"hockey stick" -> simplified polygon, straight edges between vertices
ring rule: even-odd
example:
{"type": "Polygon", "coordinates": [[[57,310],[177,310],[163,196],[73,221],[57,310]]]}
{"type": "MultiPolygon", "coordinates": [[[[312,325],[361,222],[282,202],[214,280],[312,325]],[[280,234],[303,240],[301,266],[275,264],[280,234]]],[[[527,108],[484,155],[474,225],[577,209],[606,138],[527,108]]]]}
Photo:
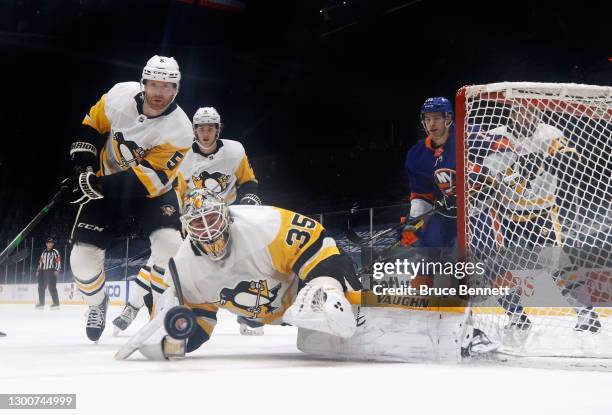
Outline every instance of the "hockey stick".
{"type": "Polygon", "coordinates": [[[31,232],[35,227],[49,212],[53,206],[58,203],[64,190],[63,188],[55,193],[51,199],[27,225],[9,244],[0,254],[0,264],[4,263],[8,257],[18,246],[31,232]]]}
{"type": "Polygon", "coordinates": [[[171,257],[168,264],[171,276],[175,289],[176,294],[178,299],[179,305],[184,306],[184,297],[182,291],[180,280],[178,276],[178,273],[174,259],[171,257]]]}
{"type": "Polygon", "coordinates": [[[371,242],[381,237],[385,236],[405,227],[416,223],[428,216],[441,210],[437,203],[432,209],[416,217],[410,219],[403,223],[394,226],[388,229],[379,232],[375,234],[369,238],[363,238],[358,235],[350,226],[346,229],[345,233],[348,239],[352,242],[359,245],[366,245],[371,242]]]}
{"type": "MultiPolygon", "coordinates": [[[[164,309],[158,313],[123,346],[119,349],[114,358],[118,360],[125,360],[141,347],[163,326],[170,337],[179,340],[185,339],[194,331],[197,324],[195,314],[191,309],[184,305],[184,300],[176,266],[172,257],[170,259],[168,265],[172,278],[174,286],[168,287],[167,290],[174,290],[176,296],[180,305],[170,307],[168,311],[163,314],[161,313],[164,309]]],[[[162,296],[163,301],[171,300],[174,303],[174,299],[168,298],[164,300],[164,296],[171,294],[167,291],[162,296]]]]}
{"type": "Polygon", "coordinates": [[[168,334],[173,338],[179,340],[187,339],[195,330],[197,325],[196,316],[193,310],[186,306],[185,305],[184,298],[178,273],[174,259],[170,258],[168,265],[178,300],[179,305],[171,308],[166,314],[164,318],[164,326],[168,334]]]}

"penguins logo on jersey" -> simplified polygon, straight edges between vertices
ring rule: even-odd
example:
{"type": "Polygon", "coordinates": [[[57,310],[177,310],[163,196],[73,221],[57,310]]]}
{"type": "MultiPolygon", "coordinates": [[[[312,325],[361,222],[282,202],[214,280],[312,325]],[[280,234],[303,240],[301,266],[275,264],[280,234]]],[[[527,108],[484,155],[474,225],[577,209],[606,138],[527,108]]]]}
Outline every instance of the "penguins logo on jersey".
{"type": "Polygon", "coordinates": [[[206,171],[202,171],[199,175],[191,177],[196,188],[205,188],[212,191],[216,193],[221,193],[225,191],[228,187],[231,180],[231,176],[227,175],[217,172],[210,173],[206,171]]]}
{"type": "Polygon", "coordinates": [[[250,318],[256,318],[274,311],[277,307],[272,306],[272,302],[276,299],[281,285],[280,283],[269,290],[267,280],[260,280],[258,281],[240,281],[234,289],[226,288],[222,289],[220,293],[220,305],[243,314],[251,313],[250,318]]]}
{"type": "Polygon", "coordinates": [[[456,189],[455,170],[446,168],[443,168],[435,170],[434,175],[435,181],[439,189],[444,196],[450,196],[455,195],[456,189]]]}
{"type": "Polygon", "coordinates": [[[172,216],[176,211],[176,209],[171,205],[165,204],[167,205],[163,205],[160,207],[162,211],[163,215],[172,216]]]}
{"type": "Polygon", "coordinates": [[[113,132],[113,142],[116,154],[119,156],[121,169],[125,169],[137,166],[143,160],[146,155],[146,151],[135,143],[131,141],[126,140],[121,132],[113,132]]]}

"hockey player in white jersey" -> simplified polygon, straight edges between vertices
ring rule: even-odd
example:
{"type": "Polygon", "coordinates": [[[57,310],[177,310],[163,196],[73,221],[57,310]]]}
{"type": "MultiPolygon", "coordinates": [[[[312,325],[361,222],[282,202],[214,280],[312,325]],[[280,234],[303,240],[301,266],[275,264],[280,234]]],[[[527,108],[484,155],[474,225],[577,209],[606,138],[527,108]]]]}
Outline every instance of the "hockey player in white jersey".
{"type": "Polygon", "coordinates": [[[198,109],[193,118],[193,126],[196,139],[192,146],[192,150],[188,155],[185,162],[181,167],[181,172],[187,183],[188,189],[199,188],[205,188],[218,194],[229,204],[236,202],[240,204],[262,204],[258,192],[258,183],[243,146],[239,141],[219,138],[223,125],[219,114],[214,107],[204,107],[198,109]]]}
{"type": "MultiPolygon", "coordinates": [[[[261,204],[258,188],[258,183],[243,146],[240,142],[233,140],[221,139],[220,135],[223,126],[220,115],[214,107],[202,107],[197,110],[193,117],[194,142],[190,151],[180,166],[181,178],[186,181],[178,186],[182,195],[185,189],[205,188],[218,194],[229,204],[237,202],[241,204],[261,204]]],[[[118,329],[125,330],[133,320],[152,290],[163,293],[163,287],[159,279],[151,277],[151,263],[147,263],[139,272],[136,279],[131,282],[128,303],[121,314],[112,322],[118,329]]],[[[263,325],[239,315],[240,333],[246,335],[263,335],[263,325]]]]}
{"type": "MultiPolygon", "coordinates": [[[[504,286],[513,283],[512,269],[520,269],[525,266],[529,269],[544,267],[549,270],[557,285],[561,287],[563,295],[574,304],[577,315],[575,330],[582,331],[599,332],[601,325],[597,313],[590,307],[585,285],[570,283],[572,273],[577,271],[578,267],[568,249],[562,249],[563,238],[559,216],[559,200],[571,205],[571,189],[580,157],[576,149],[572,147],[559,129],[542,122],[543,115],[538,107],[516,104],[511,107],[508,123],[483,133],[488,138],[476,147],[475,153],[488,153],[482,160],[471,160],[478,173],[471,173],[473,190],[477,189],[480,196],[493,197],[492,203],[486,214],[489,218],[471,217],[475,231],[475,240],[480,240],[480,256],[489,265],[488,274],[494,284],[504,286]],[[554,262],[544,259],[556,250],[561,258],[554,262]],[[482,229],[482,222],[491,225],[482,229]]],[[[512,287],[510,294],[497,300],[510,318],[505,328],[507,339],[512,342],[519,342],[527,336],[532,324],[522,303],[522,293],[520,287],[512,287]]]]}
{"type": "MultiPolygon", "coordinates": [[[[155,303],[161,305],[155,317],[121,348],[115,357],[125,359],[137,349],[151,359],[163,359],[194,351],[211,337],[215,325],[217,309],[222,308],[265,324],[279,324],[284,321],[295,326],[347,338],[352,336],[356,329],[356,321],[350,304],[343,293],[349,288],[356,290],[361,288],[350,259],[339,251],[333,238],[328,235],[321,224],[301,214],[269,206],[228,206],[219,196],[205,189],[198,189],[192,193],[185,206],[181,220],[188,234],[174,258],[185,304],[194,311],[197,318],[197,329],[184,343],[178,342],[166,333],[163,322],[166,313],[176,304],[174,287],[169,288],[155,303]]],[[[171,284],[170,276],[166,272],[166,281],[171,284]]]]}
{"type": "Polygon", "coordinates": [[[75,280],[89,307],[86,329],[87,337],[96,342],[104,331],[108,300],[104,288],[104,263],[105,251],[118,231],[118,224],[131,216],[137,218],[151,241],[152,276],[161,280],[169,259],[176,251],[181,243],[179,213],[179,197],[172,186],[179,173],[179,167],[190,147],[192,139],[191,123],[183,111],[174,101],[178,91],[181,76],[177,62],[172,58],[155,55],[147,62],[140,82],[118,83],[99,99],[83,120],[80,134],[71,147],[70,153],[78,174],[63,183],[73,194],[73,202],[80,205],[71,236],[74,244],[69,259],[75,280]]]}

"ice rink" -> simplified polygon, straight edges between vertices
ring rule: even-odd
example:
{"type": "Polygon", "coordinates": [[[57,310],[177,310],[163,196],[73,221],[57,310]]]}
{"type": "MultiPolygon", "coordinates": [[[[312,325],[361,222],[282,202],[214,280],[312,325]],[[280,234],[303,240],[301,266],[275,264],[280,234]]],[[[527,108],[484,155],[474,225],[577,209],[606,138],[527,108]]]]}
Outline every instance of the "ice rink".
{"type": "MultiPolygon", "coordinates": [[[[77,410],[56,410],[51,413],[114,414],[181,414],[194,413],[211,414],[213,409],[227,414],[322,413],[384,413],[413,414],[421,412],[463,414],[612,414],[612,372],[526,368],[503,365],[446,365],[403,363],[341,362],[318,359],[301,353],[295,346],[296,329],[291,327],[267,327],[264,337],[239,336],[235,317],[222,310],[212,340],[182,361],[164,362],[147,361],[137,353],[127,361],[115,361],[113,356],[118,347],[147,320],[144,312],[126,333],[113,338],[111,321],[120,311],[122,307],[110,307],[106,330],[98,345],[88,342],[84,332],[86,306],[65,305],[60,311],[37,310],[31,305],[1,305],[0,309],[0,330],[8,334],[0,339],[0,393],[77,393],[77,410]]],[[[26,414],[26,410],[0,412],[26,414]]]]}

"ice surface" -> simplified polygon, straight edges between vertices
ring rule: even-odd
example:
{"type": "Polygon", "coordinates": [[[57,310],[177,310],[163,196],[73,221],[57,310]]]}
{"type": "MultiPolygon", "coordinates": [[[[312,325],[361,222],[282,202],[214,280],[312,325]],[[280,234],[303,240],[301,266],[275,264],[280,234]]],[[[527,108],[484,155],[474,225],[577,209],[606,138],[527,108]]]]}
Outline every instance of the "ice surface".
{"type": "MultiPolygon", "coordinates": [[[[31,305],[0,305],[0,330],[8,334],[0,340],[0,393],[77,393],[77,410],[55,410],[50,413],[117,414],[165,414],[198,413],[209,415],[218,410],[231,414],[283,414],[306,413],[314,415],[367,413],[372,414],[394,413],[401,414],[431,413],[472,414],[612,414],[612,373],[603,371],[537,369],[494,365],[446,365],[328,361],[308,356],[295,349],[296,328],[267,326],[263,337],[240,336],[234,316],[222,311],[219,315],[219,323],[211,340],[184,360],[171,362],[150,362],[137,353],[127,361],[115,361],[112,355],[147,319],[143,311],[127,332],[118,337],[112,337],[112,319],[120,313],[122,307],[111,307],[105,332],[98,345],[91,343],[85,336],[85,306],[63,306],[60,311],[37,310],[31,305]]],[[[11,413],[27,414],[27,410],[12,411],[0,410],[0,414],[11,413]]]]}

